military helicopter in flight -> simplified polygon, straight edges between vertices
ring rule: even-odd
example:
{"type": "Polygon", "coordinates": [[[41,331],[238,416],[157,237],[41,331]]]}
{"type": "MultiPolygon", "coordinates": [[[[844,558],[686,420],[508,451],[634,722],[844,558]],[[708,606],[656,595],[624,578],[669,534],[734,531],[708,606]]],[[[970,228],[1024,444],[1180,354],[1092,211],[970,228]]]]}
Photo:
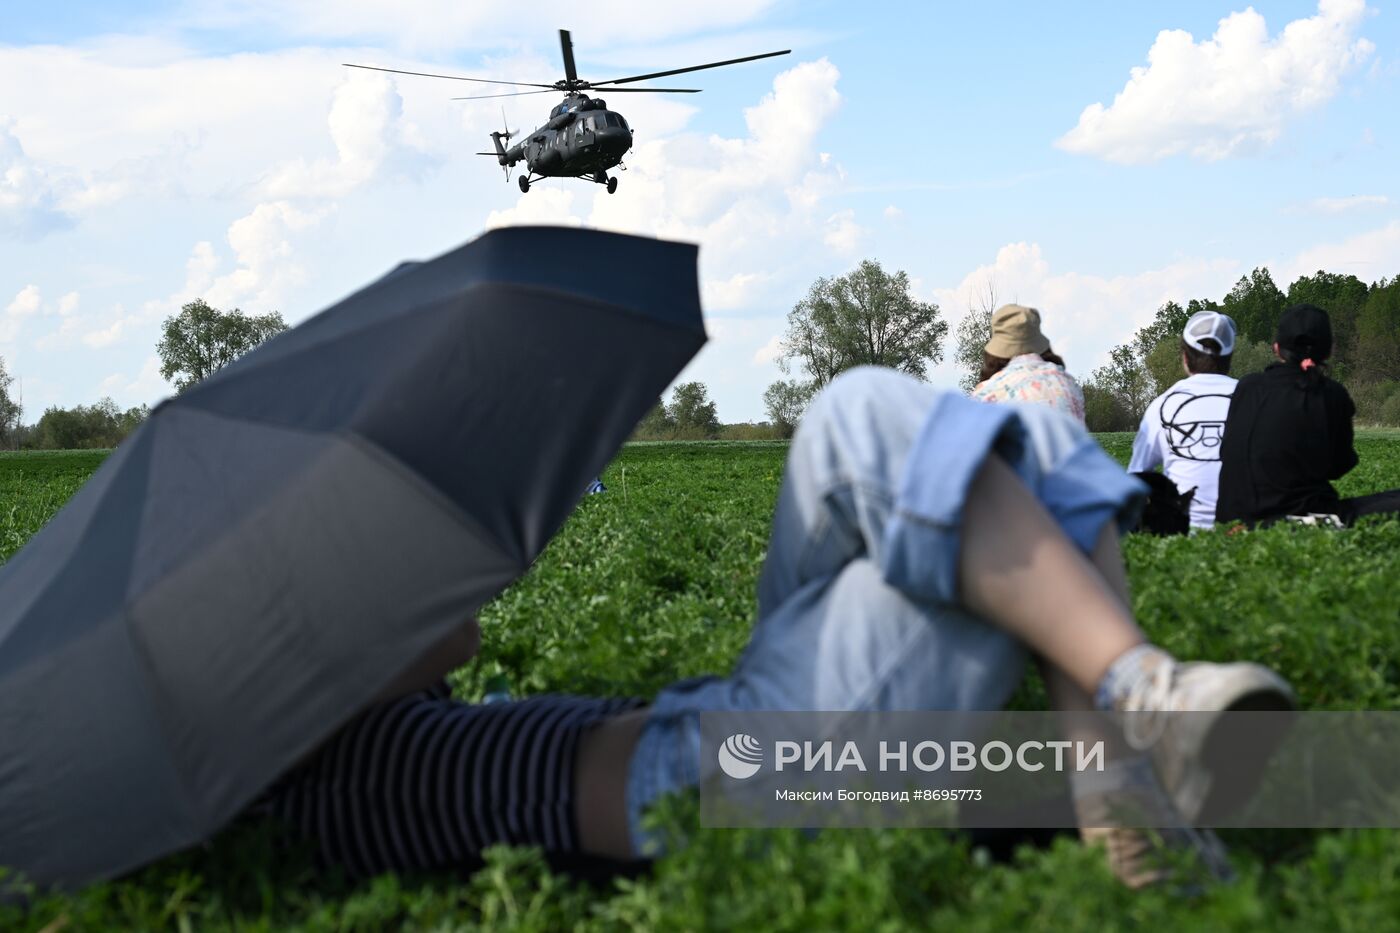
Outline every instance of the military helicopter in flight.
{"type": "Polygon", "coordinates": [[[551,177],[574,177],[605,185],[609,195],[617,190],[618,178],[608,175],[608,169],[618,166],[633,143],[633,131],[621,114],[608,109],[605,99],[589,96],[588,91],[628,93],[699,93],[699,88],[617,87],[625,84],[788,54],[791,50],[776,51],[717,62],[596,82],[581,80],[577,76],[569,30],[559,30],[565,78],[548,84],[497,80],[409,71],[346,63],[349,67],[393,73],[483,83],[544,89],[458,97],[453,100],[470,100],[563,92],[565,99],[551,110],[548,122],[508,149],[505,144],[518,134],[506,127],[490,134],[495,151],[476,154],[495,157],[510,179],[510,169],[523,160],[527,171],[517,179],[521,192],[528,192],[532,182],[551,177]]]}

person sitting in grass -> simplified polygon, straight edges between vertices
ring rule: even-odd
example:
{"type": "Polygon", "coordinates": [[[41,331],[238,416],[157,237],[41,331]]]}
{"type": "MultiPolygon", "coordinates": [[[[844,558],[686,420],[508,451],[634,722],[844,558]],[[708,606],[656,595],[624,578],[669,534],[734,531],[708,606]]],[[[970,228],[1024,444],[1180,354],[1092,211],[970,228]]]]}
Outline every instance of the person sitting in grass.
{"type": "MultiPolygon", "coordinates": [[[[863,368],[841,375],[814,401],[791,445],[758,589],[757,618],[749,644],[729,675],[673,683],[650,702],[551,696],[478,706],[450,700],[445,684],[428,687],[476,652],[480,635],[473,621],[399,678],[396,690],[407,694],[372,706],[269,790],[259,807],[319,846],[322,856],[356,874],[470,864],[488,845],[503,843],[624,860],[657,855],[663,845],[643,817],[660,797],[697,786],[703,759],[699,716],[704,711],[785,710],[997,710],[1020,684],[1028,652],[1046,660],[1049,695],[1057,708],[1133,712],[1292,708],[1292,690],[1274,671],[1251,663],[1182,663],[1147,641],[1132,617],[1118,536],[1139,506],[1141,489],[1072,419],[1046,406],[985,406],[890,370],[863,368]]],[[[1112,871],[1132,886],[1167,880],[1162,853],[1186,851],[1217,877],[1228,877],[1229,865],[1214,835],[1192,829],[1191,818],[1202,811],[1209,730],[1185,731],[1161,718],[1161,732],[1139,756],[1109,763],[1123,794],[1157,803],[1175,822],[1163,830],[1105,829],[1110,805],[1101,790],[1075,792],[1084,838],[1104,846],[1112,871]]]]}
{"type": "Polygon", "coordinates": [[[1161,468],[1182,495],[1194,490],[1190,506],[1190,526],[1207,529],[1215,523],[1220,467],[1221,446],[1236,380],[1229,376],[1236,336],[1235,322],[1228,316],[1214,311],[1201,311],[1189,317],[1182,334],[1181,361],[1186,376],[1148,404],[1134,440],[1128,472],[1137,473],[1161,468]]]}
{"type": "Polygon", "coordinates": [[[1064,360],[1055,353],[1040,327],[1041,317],[1037,309],[1009,303],[997,309],[991,317],[992,335],[985,347],[979,382],[970,395],[975,400],[994,403],[1021,402],[1049,405],[1084,425],[1085,415],[1083,392],[1076,380],[1066,372],[1064,360]]]}
{"type": "Polygon", "coordinates": [[[1348,525],[1365,515],[1400,512],[1400,489],[1343,500],[1331,484],[1358,465],[1353,429],[1354,405],[1345,387],[1328,377],[1326,361],[1331,355],[1333,340],[1329,314],[1314,305],[1305,304],[1288,307],[1280,317],[1273,349],[1280,361],[1240,380],[1234,393],[1225,430],[1216,517],[1217,521],[1267,524],[1289,516],[1329,515],[1348,525]]]}

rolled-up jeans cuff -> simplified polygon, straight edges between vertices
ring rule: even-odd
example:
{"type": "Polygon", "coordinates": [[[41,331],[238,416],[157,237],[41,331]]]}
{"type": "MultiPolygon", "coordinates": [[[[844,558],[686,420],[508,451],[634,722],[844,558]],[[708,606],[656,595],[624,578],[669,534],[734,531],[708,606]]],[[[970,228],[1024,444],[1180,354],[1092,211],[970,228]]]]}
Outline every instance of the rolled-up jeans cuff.
{"type": "Polygon", "coordinates": [[[1041,500],[1067,536],[1086,554],[1092,552],[1105,525],[1113,520],[1121,534],[1136,527],[1146,496],[1146,486],[1126,472],[1091,439],[1086,438],[1047,475],[1042,478],[1039,491],[1041,500]]]}
{"type": "Polygon", "coordinates": [[[989,455],[998,454],[1024,479],[1033,483],[1034,468],[1025,455],[1025,432],[1011,407],[976,402],[954,393],[944,393],[937,398],[914,444],[904,469],[894,512],[885,530],[880,561],[884,581],[913,598],[936,604],[952,604],[958,602],[957,581],[964,507],[972,480],[989,455]]]}

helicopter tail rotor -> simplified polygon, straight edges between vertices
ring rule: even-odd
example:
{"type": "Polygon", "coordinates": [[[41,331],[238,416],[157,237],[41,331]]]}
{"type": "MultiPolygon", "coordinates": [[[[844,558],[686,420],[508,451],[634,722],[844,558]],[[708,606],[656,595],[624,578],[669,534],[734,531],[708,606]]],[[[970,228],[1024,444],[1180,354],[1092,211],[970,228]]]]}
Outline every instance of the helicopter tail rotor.
{"type": "MultiPolygon", "coordinates": [[[[516,135],[516,131],[509,128],[504,107],[502,104],[501,111],[503,128],[498,137],[503,140],[507,146],[512,137],[516,135]]],[[[508,160],[502,159],[503,166],[507,183],[509,183],[511,175],[511,165],[508,160]]],[[[494,132],[493,137],[498,136],[494,132]]]]}

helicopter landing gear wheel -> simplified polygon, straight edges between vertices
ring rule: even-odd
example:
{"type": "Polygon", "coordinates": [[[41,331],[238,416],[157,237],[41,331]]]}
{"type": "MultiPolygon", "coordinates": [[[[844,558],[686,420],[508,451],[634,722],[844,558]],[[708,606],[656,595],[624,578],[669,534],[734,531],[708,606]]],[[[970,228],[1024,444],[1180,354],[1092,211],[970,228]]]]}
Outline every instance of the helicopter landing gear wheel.
{"type": "Polygon", "coordinates": [[[607,179],[606,187],[607,193],[612,194],[617,190],[618,184],[618,179],[614,177],[607,179]]]}
{"type": "Polygon", "coordinates": [[[530,183],[528,177],[523,175],[518,178],[518,184],[522,193],[528,193],[530,187],[530,183]]]}

